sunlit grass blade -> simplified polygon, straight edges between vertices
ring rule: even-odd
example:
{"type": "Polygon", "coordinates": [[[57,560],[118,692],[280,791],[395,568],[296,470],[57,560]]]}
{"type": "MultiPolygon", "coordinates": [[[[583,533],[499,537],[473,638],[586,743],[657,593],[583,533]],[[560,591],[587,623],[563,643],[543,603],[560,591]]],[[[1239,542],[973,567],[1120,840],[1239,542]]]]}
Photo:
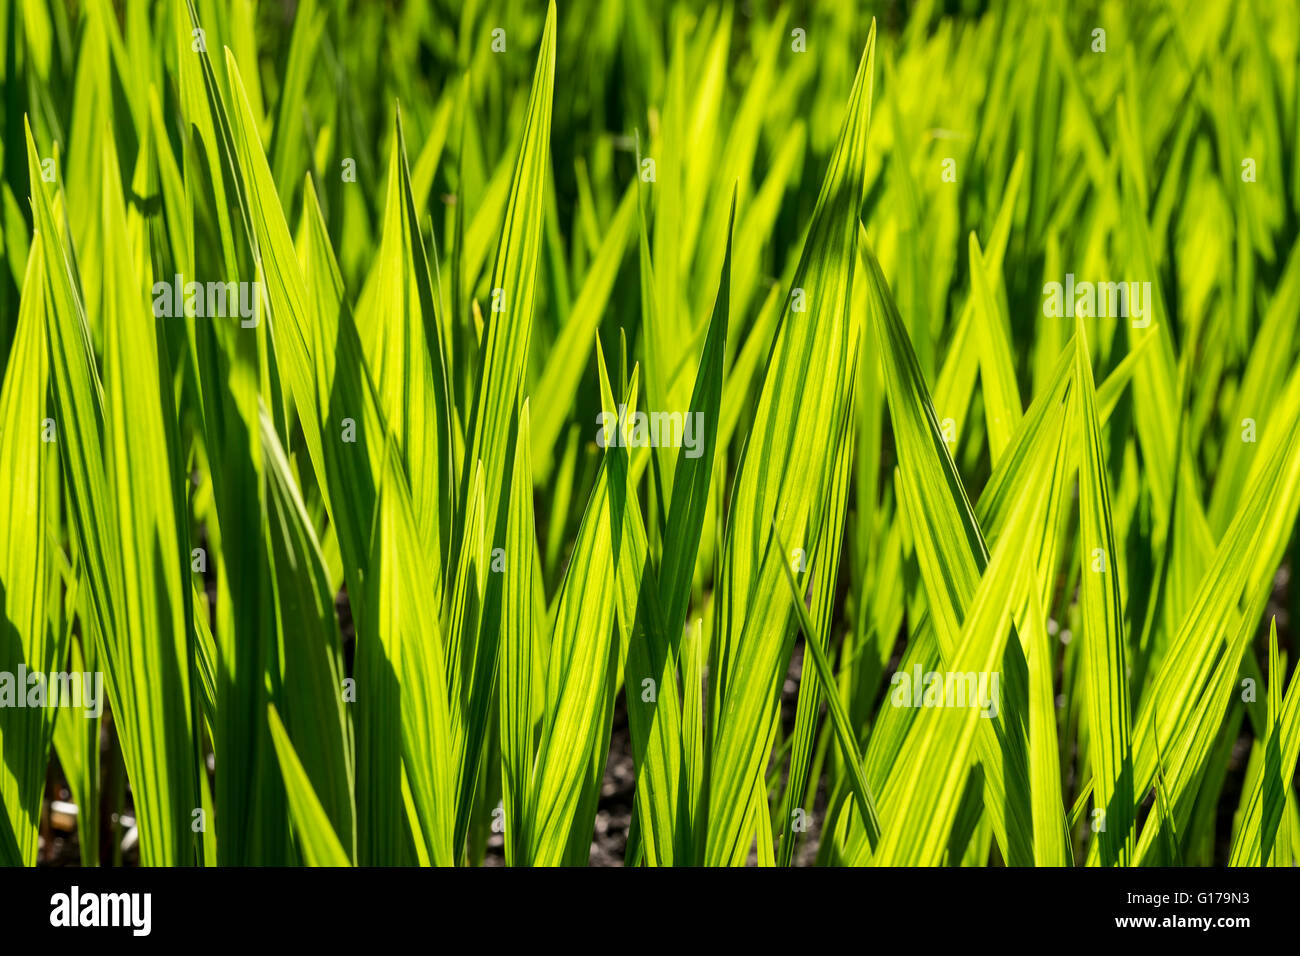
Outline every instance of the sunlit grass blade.
{"type": "Polygon", "coordinates": [[[875,29],[874,22],[861,58],[835,150],[822,187],[776,341],[769,359],[759,404],[734,484],[724,547],[721,606],[711,674],[712,749],[709,782],[706,864],[743,864],[753,838],[755,815],[768,810],[753,804],[754,781],[760,779],[771,745],[776,697],[792,645],[786,624],[789,615],[771,616],[766,611],[784,591],[782,564],[792,558],[775,548],[777,533],[793,547],[808,550],[825,515],[823,498],[833,457],[829,446],[836,431],[825,428],[853,377],[859,329],[850,312],[859,212],[864,186],[874,65],[875,29]]]}
{"type": "Polygon", "coordinates": [[[7,520],[0,522],[0,658],[7,673],[0,711],[0,856],[0,863],[9,866],[35,865],[46,766],[49,758],[54,715],[47,709],[18,707],[17,694],[28,695],[26,680],[19,686],[14,675],[20,666],[35,674],[53,671],[56,644],[46,624],[46,599],[51,577],[48,542],[49,500],[58,489],[49,479],[57,476],[57,445],[42,439],[57,436],[57,423],[47,419],[48,364],[45,325],[45,273],[42,244],[37,244],[29,255],[10,362],[0,395],[0,493],[8,503],[7,520]]]}
{"type": "Polygon", "coordinates": [[[1081,602],[1085,665],[1084,691],[1088,710],[1090,762],[1094,769],[1094,807],[1104,812],[1096,829],[1103,865],[1128,865],[1134,852],[1134,790],[1123,606],[1119,584],[1122,572],[1112,521],[1105,461],[1085,329],[1080,318],[1076,324],[1076,380],[1081,452],[1080,469],[1080,518],[1081,602]]]}

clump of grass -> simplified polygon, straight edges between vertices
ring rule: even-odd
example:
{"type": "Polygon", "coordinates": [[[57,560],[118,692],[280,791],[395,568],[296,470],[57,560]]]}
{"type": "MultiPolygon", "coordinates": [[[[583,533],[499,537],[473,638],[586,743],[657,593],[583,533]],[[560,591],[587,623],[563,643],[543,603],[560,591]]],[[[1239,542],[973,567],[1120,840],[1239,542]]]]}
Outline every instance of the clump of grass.
{"type": "Polygon", "coordinates": [[[82,864],[121,862],[126,810],[143,864],[400,865],[587,864],[621,710],[636,776],[627,864],[1289,865],[1300,856],[1294,777],[1300,742],[1290,580],[1300,495],[1299,257],[1300,23],[1292,9],[1254,2],[1169,3],[1157,10],[1005,4],[956,18],[922,2],[901,22],[855,18],[850,5],[520,4],[278,5],[219,0],[0,4],[0,71],[6,103],[0,208],[0,593],[0,861],[27,866],[49,856],[50,798],[74,805],[82,864]],[[103,674],[106,709],[30,705],[14,674],[103,674]]]}

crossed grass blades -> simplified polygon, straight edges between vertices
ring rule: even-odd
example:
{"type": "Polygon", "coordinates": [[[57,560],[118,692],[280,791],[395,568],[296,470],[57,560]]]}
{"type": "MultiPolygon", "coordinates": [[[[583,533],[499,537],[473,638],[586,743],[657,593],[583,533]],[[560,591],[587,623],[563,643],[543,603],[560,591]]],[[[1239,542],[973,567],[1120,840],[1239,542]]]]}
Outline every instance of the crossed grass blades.
{"type": "Polygon", "coordinates": [[[1294,775],[1300,742],[1300,692],[1288,674],[1300,481],[1300,262],[1294,250],[1300,199],[1300,15],[1292,5],[1230,0],[1126,6],[996,2],[977,15],[948,18],[932,2],[855,19],[851,4],[498,4],[254,4],[245,0],[0,2],[4,111],[0,229],[0,670],[103,672],[109,701],[101,720],[70,709],[0,707],[0,861],[25,866],[54,855],[49,799],[75,803],[80,863],[119,863],[129,815],[142,864],[586,864],[614,743],[636,767],[627,864],[1280,865],[1300,857],[1294,775]],[[1042,286],[1065,277],[1152,283],[1151,321],[1044,315],[1042,286]],[[891,673],[916,669],[1000,674],[998,713],[892,705],[891,673]],[[152,288],[173,278],[260,284],[256,325],[209,315],[154,316],[152,288]],[[594,421],[620,408],[700,414],[704,450],[597,445],[594,421]]]}

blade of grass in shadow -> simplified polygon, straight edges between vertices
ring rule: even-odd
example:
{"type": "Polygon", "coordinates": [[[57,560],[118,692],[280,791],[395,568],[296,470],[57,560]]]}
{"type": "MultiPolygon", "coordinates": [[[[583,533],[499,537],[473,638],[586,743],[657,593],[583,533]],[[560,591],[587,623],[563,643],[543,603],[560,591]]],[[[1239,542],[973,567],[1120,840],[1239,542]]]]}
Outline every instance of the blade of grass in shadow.
{"type": "MultiPolygon", "coordinates": [[[[315,534],[288,461],[265,409],[259,417],[268,492],[268,537],[275,580],[280,652],[282,659],[281,697],[290,741],[298,769],[307,777],[317,802],[350,860],[355,855],[352,734],[345,706],[344,663],[328,578],[315,534]]],[[[285,783],[293,810],[294,782],[285,774],[285,783]]],[[[277,741],[276,747],[283,770],[285,757],[277,741]]]]}
{"type": "Polygon", "coordinates": [[[329,817],[315,793],[310,779],[295,751],[293,745],[274,705],[268,705],[268,719],[273,741],[287,789],[294,830],[305,861],[308,866],[346,867],[351,865],[350,858],[332,827],[329,817]]]}

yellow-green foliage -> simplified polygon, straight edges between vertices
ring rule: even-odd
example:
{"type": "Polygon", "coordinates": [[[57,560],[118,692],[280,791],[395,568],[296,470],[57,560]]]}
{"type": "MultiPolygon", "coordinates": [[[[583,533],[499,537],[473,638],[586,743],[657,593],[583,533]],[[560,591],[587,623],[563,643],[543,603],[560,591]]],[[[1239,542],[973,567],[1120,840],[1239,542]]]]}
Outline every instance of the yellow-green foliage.
{"type": "Polygon", "coordinates": [[[115,829],[100,860],[102,811],[135,820],[141,864],[479,865],[490,852],[512,865],[587,864],[612,745],[629,748],[636,776],[626,862],[645,865],[1284,865],[1300,857],[1294,778],[1300,741],[1292,578],[1300,491],[1300,162],[1300,10],[1268,1],[887,3],[874,21],[853,3],[607,2],[326,3],[321,0],[0,0],[0,503],[0,862],[35,864],[49,776],[72,792],[83,864],[131,862],[115,829]],[[102,674],[104,708],[30,706],[19,672],[102,674]],[[101,785],[120,765],[129,787],[101,785]]]}

